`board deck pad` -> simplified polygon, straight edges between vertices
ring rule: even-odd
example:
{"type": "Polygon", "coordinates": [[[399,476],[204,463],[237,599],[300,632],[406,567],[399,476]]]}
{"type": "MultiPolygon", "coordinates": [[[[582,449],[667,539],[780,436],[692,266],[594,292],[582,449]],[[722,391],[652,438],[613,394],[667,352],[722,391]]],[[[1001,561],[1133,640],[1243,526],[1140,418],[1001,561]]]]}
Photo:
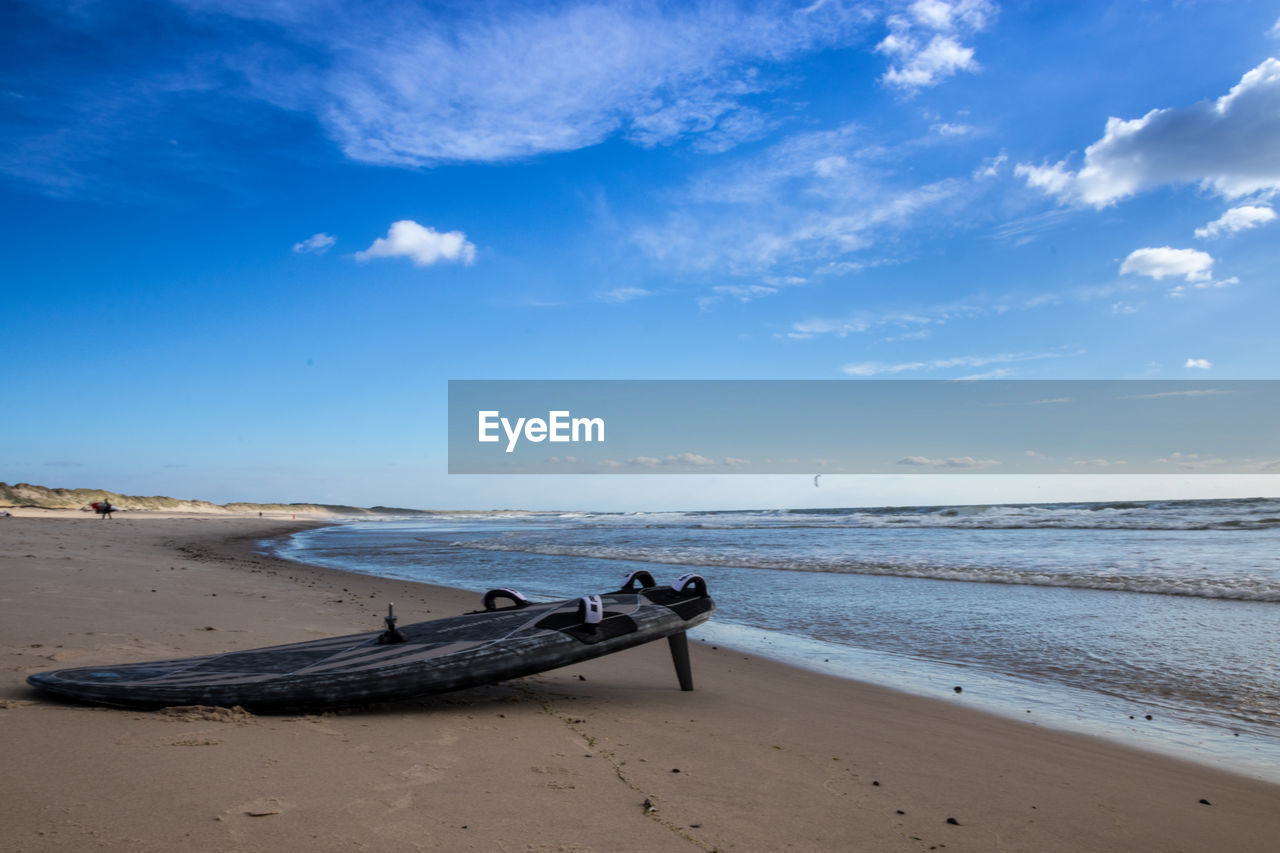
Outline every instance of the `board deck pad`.
{"type": "MultiPolygon", "coordinates": [[[[682,689],[692,689],[684,631],[707,620],[715,607],[700,576],[684,576],[671,587],[657,587],[646,572],[620,590],[600,595],[593,615],[585,598],[543,603],[525,603],[518,596],[519,605],[396,627],[394,618],[388,617],[386,630],[192,658],[73,668],[32,674],[27,680],[35,688],[68,698],[124,707],[159,707],[181,705],[239,706],[265,710],[340,706],[456,690],[549,670],[668,637],[682,689]]],[[[492,606],[492,592],[484,601],[492,606]]]]}

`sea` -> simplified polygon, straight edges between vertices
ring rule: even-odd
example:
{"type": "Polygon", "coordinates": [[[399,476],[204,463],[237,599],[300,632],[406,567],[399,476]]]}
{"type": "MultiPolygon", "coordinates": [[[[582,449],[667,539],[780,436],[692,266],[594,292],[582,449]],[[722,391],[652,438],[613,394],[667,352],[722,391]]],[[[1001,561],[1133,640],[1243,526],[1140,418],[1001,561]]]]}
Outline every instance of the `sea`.
{"type": "Polygon", "coordinates": [[[534,600],[552,600],[617,589],[628,572],[642,568],[666,584],[688,571],[703,575],[718,606],[712,621],[691,633],[691,639],[750,652],[838,677],[860,680],[1012,717],[1034,725],[1078,731],[1280,782],[1280,498],[1255,499],[630,513],[467,513],[349,520],[265,544],[279,556],[321,566],[472,590],[510,586],[534,600]]]}

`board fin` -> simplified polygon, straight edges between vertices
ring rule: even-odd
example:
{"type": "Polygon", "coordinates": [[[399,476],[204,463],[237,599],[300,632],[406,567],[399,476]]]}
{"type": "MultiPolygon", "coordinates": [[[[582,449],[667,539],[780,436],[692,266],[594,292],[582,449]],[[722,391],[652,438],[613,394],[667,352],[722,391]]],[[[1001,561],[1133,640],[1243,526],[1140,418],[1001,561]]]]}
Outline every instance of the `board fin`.
{"type": "Polygon", "coordinates": [[[381,645],[394,644],[406,642],[406,637],[396,627],[397,618],[394,615],[394,604],[389,602],[388,609],[388,615],[384,617],[385,627],[384,631],[378,638],[377,642],[381,645]]]}
{"type": "Polygon", "coordinates": [[[693,691],[693,684],[686,631],[668,635],[668,641],[673,661],[682,691],[693,691]]]}

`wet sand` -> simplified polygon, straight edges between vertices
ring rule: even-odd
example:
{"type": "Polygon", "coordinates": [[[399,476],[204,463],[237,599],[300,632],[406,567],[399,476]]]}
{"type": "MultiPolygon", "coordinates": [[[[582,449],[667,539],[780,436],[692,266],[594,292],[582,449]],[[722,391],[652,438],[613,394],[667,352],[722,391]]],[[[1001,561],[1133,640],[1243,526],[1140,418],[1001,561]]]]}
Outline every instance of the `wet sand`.
{"type": "Polygon", "coordinates": [[[26,687],[26,674],[52,668],[202,654],[375,629],[390,600],[404,623],[460,613],[479,605],[472,593],[303,566],[255,553],[256,541],[322,521],[122,512],[109,522],[77,512],[22,511],[0,523],[0,751],[0,848],[13,851],[66,849],[614,851],[695,850],[1017,850],[1270,851],[1280,833],[1279,786],[1102,741],[987,715],[965,707],[827,677],[693,642],[694,693],[680,692],[663,642],[511,683],[422,699],[313,715],[262,715],[208,708],[149,713],[60,703],[26,687]]]}

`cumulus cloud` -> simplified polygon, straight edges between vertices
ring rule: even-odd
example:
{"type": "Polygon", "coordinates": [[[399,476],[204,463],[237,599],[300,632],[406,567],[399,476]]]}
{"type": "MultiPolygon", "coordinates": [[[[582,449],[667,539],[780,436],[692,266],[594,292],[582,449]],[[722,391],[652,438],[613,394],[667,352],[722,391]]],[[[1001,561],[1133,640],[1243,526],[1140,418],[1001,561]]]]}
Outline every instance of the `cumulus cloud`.
{"type": "Polygon", "coordinates": [[[1144,248],[1133,251],[1121,264],[1120,274],[1130,273],[1147,276],[1157,280],[1167,277],[1181,277],[1190,282],[1203,282],[1211,280],[1211,276],[1214,259],[1208,253],[1193,249],[1176,249],[1168,247],[1144,248]]]}
{"type": "Polygon", "coordinates": [[[1086,149],[1083,168],[1074,172],[1065,160],[1051,164],[1019,164],[1014,171],[1031,185],[1064,202],[1104,207],[1135,194],[1165,184],[1196,183],[1227,198],[1237,198],[1259,191],[1280,189],[1280,59],[1269,58],[1247,73],[1226,95],[1185,108],[1154,109],[1138,119],[1108,118],[1103,137],[1086,149]]]}
{"type": "Polygon", "coordinates": [[[890,58],[893,63],[881,78],[885,84],[908,91],[936,85],[959,71],[972,71],[978,69],[973,49],[961,43],[961,39],[985,29],[996,13],[996,6],[986,0],[917,0],[908,6],[905,14],[891,15],[888,20],[889,34],[877,45],[876,50],[890,58]]]}
{"type": "Polygon", "coordinates": [[[1184,365],[1185,368],[1200,369],[1209,369],[1213,366],[1209,360],[1201,358],[1188,358],[1184,365]]]}
{"type": "Polygon", "coordinates": [[[461,231],[439,232],[430,227],[423,226],[412,220],[401,220],[392,224],[386,237],[376,239],[368,249],[356,253],[355,258],[361,262],[376,258],[405,257],[411,259],[415,266],[430,266],[442,261],[459,262],[469,265],[474,263],[476,248],[461,231]]]}
{"type": "Polygon", "coordinates": [[[293,252],[300,254],[322,254],[335,244],[337,238],[326,233],[321,232],[293,245],[293,252]]]}
{"type": "Polygon", "coordinates": [[[1230,235],[1266,224],[1277,218],[1273,208],[1263,206],[1243,205],[1228,210],[1218,219],[1202,227],[1195,230],[1195,236],[1204,239],[1213,239],[1223,235],[1230,235]]]}

